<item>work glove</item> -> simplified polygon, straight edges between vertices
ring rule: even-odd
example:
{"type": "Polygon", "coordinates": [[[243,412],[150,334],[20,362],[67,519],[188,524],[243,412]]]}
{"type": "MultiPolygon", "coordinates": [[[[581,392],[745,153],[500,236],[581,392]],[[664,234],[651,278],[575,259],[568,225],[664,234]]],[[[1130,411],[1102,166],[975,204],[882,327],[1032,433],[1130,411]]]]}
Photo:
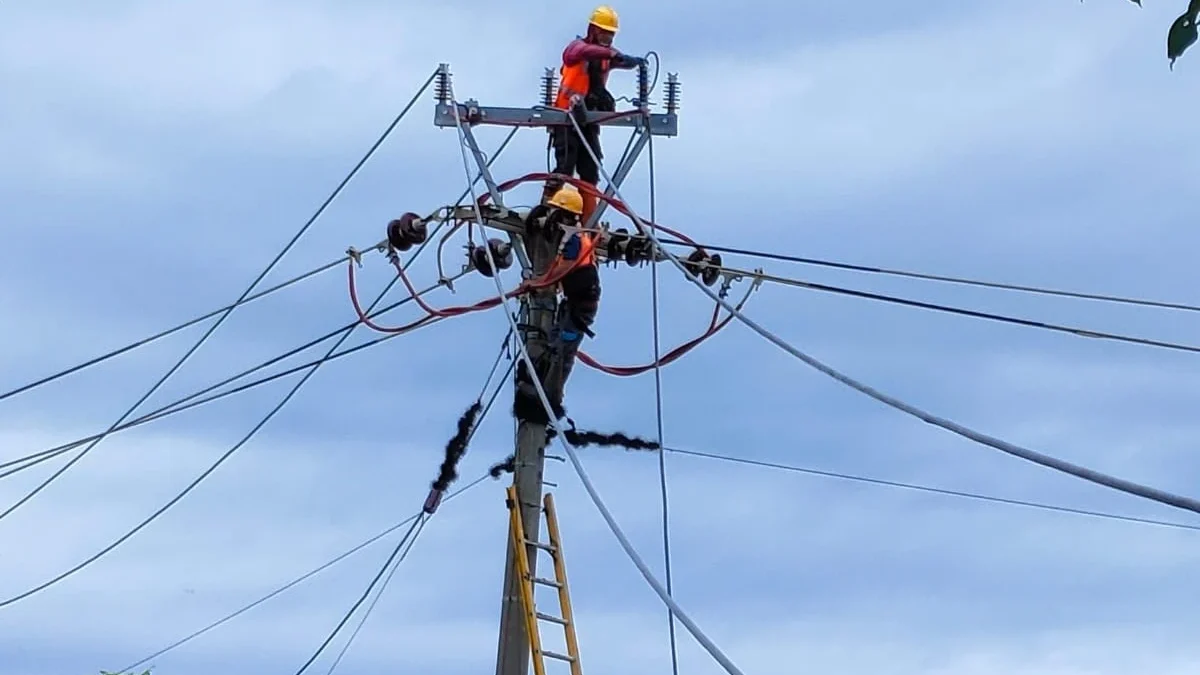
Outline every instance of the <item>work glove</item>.
{"type": "Polygon", "coordinates": [[[645,57],[630,56],[619,52],[614,60],[615,61],[614,66],[620,68],[633,68],[647,63],[645,57]]]}

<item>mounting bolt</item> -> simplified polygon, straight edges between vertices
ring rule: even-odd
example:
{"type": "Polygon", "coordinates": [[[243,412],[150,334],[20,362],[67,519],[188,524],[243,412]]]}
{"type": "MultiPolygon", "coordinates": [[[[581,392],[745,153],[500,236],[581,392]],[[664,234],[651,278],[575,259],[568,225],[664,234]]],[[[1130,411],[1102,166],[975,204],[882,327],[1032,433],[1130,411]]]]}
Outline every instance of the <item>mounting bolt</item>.
{"type": "Polygon", "coordinates": [[[552,107],[555,99],[556,89],[556,76],[554,68],[546,68],[542,77],[541,88],[542,104],[547,107],[552,107]]]}
{"type": "Polygon", "coordinates": [[[435,87],[435,98],[438,103],[445,105],[451,103],[451,75],[449,63],[441,63],[438,68],[435,87]]]}

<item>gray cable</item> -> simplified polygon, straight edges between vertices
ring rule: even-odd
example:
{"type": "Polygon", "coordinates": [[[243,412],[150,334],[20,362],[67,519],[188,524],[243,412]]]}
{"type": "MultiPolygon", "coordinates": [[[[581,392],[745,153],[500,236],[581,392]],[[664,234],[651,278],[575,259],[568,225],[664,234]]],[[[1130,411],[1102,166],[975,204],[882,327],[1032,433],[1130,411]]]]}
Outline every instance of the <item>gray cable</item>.
{"type": "Polygon", "coordinates": [[[0,513],[1,520],[29,501],[95,448],[106,436],[133,414],[178,371],[224,322],[239,304],[244,301],[311,227],[374,154],[433,81],[437,74],[436,69],[403,109],[359,161],[284,247],[233,304],[227,308],[213,324],[158,381],[114,422],[108,430],[15,503],[0,513]]]}
{"type": "MultiPolygon", "coordinates": [[[[656,235],[630,207],[629,213],[644,235],[648,237],[669,261],[703,292],[741,322],[778,347],[818,371],[878,401],[928,423],[1013,456],[1127,493],[1200,514],[1200,501],[1109,475],[1006,442],[937,416],[883,393],[840,372],[798,349],[751,319],[707,286],[687,269],[677,256],[663,248],[656,235]]],[[[614,185],[614,195],[628,206],[628,202],[614,185]]],[[[611,178],[601,165],[599,171],[611,184],[611,178]]],[[[587,150],[595,159],[595,153],[585,144],[587,150]]],[[[572,124],[578,129],[578,123],[568,116],[572,124]]]]}
{"type": "Polygon", "coordinates": [[[356,626],[327,671],[327,675],[332,675],[344,657],[369,618],[394,576],[399,567],[407,557],[429,518],[421,519],[419,526],[410,540],[405,545],[399,556],[387,572],[377,592],[370,602],[356,626]]]}
{"type": "MultiPolygon", "coordinates": [[[[243,390],[250,387],[238,388],[174,410],[172,409],[227,384],[231,383],[338,335],[351,330],[360,323],[357,319],[323,336],[222,381],[117,427],[110,433],[115,433],[243,390]]],[[[0,462],[0,470],[19,464],[26,465],[0,473],[1,479],[62,454],[98,438],[99,434],[38,452],[21,458],[0,462]]],[[[265,383],[299,370],[309,365],[333,360],[399,335],[393,334],[318,360],[257,381],[252,386],[265,383]]],[[[445,223],[440,221],[412,254],[409,264],[428,246],[445,223]]],[[[367,312],[372,319],[414,300],[411,296],[376,311],[367,312]]],[[[515,128],[496,149],[486,163],[489,167],[500,155],[515,135],[515,128]]],[[[380,301],[399,280],[396,276],[386,285],[376,303],[380,301]]],[[[457,208],[469,194],[469,190],[464,189],[452,208],[457,208]]],[[[417,294],[422,296],[444,284],[440,282],[417,294]]],[[[474,179],[474,184],[482,179],[483,175],[481,170],[474,179]]],[[[462,277],[465,273],[448,278],[452,282],[462,277]]],[[[338,264],[348,259],[344,257],[330,265],[338,264]]],[[[221,310],[217,310],[208,316],[216,315],[221,310]]],[[[264,290],[258,297],[269,292],[264,290]]],[[[436,318],[429,323],[441,320],[436,318]]]]}
{"type": "MultiPolygon", "coordinates": [[[[364,549],[403,527],[410,524],[422,515],[423,510],[386,529],[328,561],[252,602],[201,629],[194,632],[124,668],[114,671],[118,673],[128,672],[164,654],[173,650],[247,612],[294,587],[364,549]]],[[[448,495],[443,501],[444,504],[488,479],[487,473],[448,495]]]]}
{"type": "Polygon", "coordinates": [[[1200,525],[1117,514],[1109,512],[1078,508],[957,490],[948,489],[832,471],[712,453],[664,447],[667,452],[714,460],[856,482],[877,486],[881,486],[999,504],[1027,507],[1042,510],[1138,524],[1149,525],[1200,532],[1200,525]]]}
{"type": "MultiPolygon", "coordinates": [[[[657,438],[660,447],[665,445],[664,433],[660,325],[659,296],[659,283],[656,265],[651,265],[653,339],[656,418],[657,438]]],[[[658,458],[662,516],[662,528],[665,578],[667,593],[674,596],[670,538],[668,486],[665,461],[666,453],[660,452],[658,458]]],[[[650,216],[652,222],[657,222],[656,213],[656,188],[653,134],[648,139],[649,165],[648,169],[650,216]]],[[[674,616],[668,607],[668,624],[672,671],[672,675],[679,675],[677,641],[674,616]]],[[[650,133],[647,127],[645,133],[650,133]]]]}
{"type": "Polygon", "coordinates": [[[1089,300],[1110,303],[1194,312],[1200,312],[1200,306],[1185,303],[1057,289],[934,274],[899,269],[849,263],[703,243],[697,244],[670,238],[661,238],[661,244],[695,249],[697,245],[706,250],[814,266],[962,285],[1059,297],[1089,300]]]}
{"type": "Polygon", "coordinates": [[[289,287],[295,284],[329,270],[346,261],[348,256],[344,256],[338,259],[271,287],[253,294],[240,301],[215,310],[111,351],[9,391],[0,395],[0,401],[6,399],[83,370],[164,338],[231,309],[251,302],[289,287]]]}
{"type": "MultiPolygon", "coordinates": [[[[668,593],[633,546],[603,501],[582,464],[574,448],[566,442],[561,424],[555,417],[552,407],[538,376],[536,368],[523,342],[517,342],[520,354],[532,376],[530,380],[556,432],[556,437],[571,463],[593,503],[628,556],[661,600],[670,608],[698,642],[732,675],[744,675],[737,667],[694,622],[668,593]]],[[[484,251],[495,274],[492,278],[499,291],[505,311],[505,315],[515,334],[520,331],[503,289],[500,272],[489,247],[483,246],[484,251]]],[[[465,172],[470,177],[469,161],[466,150],[466,141],[459,110],[459,105],[451,89],[450,96],[455,116],[460,148],[465,172]]],[[[475,208],[475,217],[482,230],[484,224],[479,209],[475,208]]],[[[474,204],[479,204],[472,184],[471,188],[474,204]]],[[[595,154],[586,143],[584,145],[595,159],[595,154]]]]}

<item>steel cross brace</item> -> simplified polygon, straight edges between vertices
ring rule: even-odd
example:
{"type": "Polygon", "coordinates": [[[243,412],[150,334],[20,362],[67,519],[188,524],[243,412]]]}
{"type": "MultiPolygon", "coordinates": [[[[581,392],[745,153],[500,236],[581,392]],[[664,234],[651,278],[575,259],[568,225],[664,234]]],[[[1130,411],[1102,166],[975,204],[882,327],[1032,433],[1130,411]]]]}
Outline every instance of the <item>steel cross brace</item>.
{"type": "MultiPolygon", "coordinates": [[[[613,182],[605,189],[604,193],[607,197],[612,198],[632,169],[649,141],[651,134],[646,132],[645,127],[640,127],[634,131],[634,136],[631,140],[629,148],[611,177],[613,182]]],[[[595,210],[587,221],[581,225],[587,229],[595,228],[601,217],[609,204],[607,200],[599,200],[595,210]]]]}
{"type": "MultiPolygon", "coordinates": [[[[491,200],[498,207],[504,207],[503,198],[487,164],[487,160],[480,148],[474,136],[469,122],[463,117],[459,126],[463,133],[468,147],[476,163],[488,189],[491,200]]],[[[533,274],[531,262],[525,250],[523,242],[519,235],[512,232],[508,232],[509,239],[523,272],[523,276],[528,278],[533,274]]],[[[484,246],[486,245],[486,233],[481,233],[485,238],[484,246]]]]}

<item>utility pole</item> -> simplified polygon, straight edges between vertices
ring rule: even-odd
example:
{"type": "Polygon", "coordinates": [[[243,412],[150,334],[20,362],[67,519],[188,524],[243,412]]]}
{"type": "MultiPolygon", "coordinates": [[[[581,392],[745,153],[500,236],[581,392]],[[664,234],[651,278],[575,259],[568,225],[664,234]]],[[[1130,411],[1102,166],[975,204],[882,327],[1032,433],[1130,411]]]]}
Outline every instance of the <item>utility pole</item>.
{"type": "MultiPolygon", "coordinates": [[[[552,108],[556,91],[554,70],[547,69],[542,79],[541,106],[524,108],[482,106],[473,99],[460,103],[453,97],[448,64],[442,64],[438,75],[434,124],[439,127],[460,127],[487,187],[493,205],[503,208],[503,200],[471,129],[476,125],[541,128],[571,125],[566,113],[552,108]]],[[[609,113],[587,112],[586,121],[604,126],[632,128],[633,133],[612,178],[618,187],[629,174],[652,135],[674,137],[678,132],[679,80],[673,73],[665,79],[665,114],[649,112],[650,79],[644,65],[637,70],[638,92],[631,115],[615,116],[609,113]]],[[[520,420],[516,431],[513,480],[520,505],[530,573],[535,575],[540,531],[547,424],[520,420]]],[[[514,550],[508,543],[499,635],[496,675],[528,675],[531,653],[514,550]]],[[[538,363],[549,349],[548,340],[555,323],[558,306],[558,291],[554,287],[533,291],[521,299],[520,336],[532,362],[538,363]]],[[[557,255],[557,243],[542,237],[525,238],[508,228],[514,251],[521,264],[525,280],[543,275],[557,255]]],[[[561,370],[553,367],[541,380],[549,401],[562,401],[563,384],[561,370]]],[[[603,200],[584,227],[595,227],[607,206],[603,200]]],[[[609,185],[604,193],[612,197],[617,187],[609,185]]]]}

